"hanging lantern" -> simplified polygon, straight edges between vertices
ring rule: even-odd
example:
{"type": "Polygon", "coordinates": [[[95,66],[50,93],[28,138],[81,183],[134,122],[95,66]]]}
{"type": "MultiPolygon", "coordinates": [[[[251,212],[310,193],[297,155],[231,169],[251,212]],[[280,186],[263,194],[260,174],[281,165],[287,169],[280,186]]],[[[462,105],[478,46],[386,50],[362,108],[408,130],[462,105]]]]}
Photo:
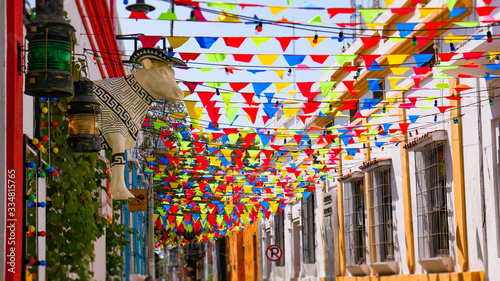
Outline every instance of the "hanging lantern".
{"type": "Polygon", "coordinates": [[[26,76],[25,91],[27,95],[38,97],[58,97],[71,96],[73,92],[73,78],[71,74],[71,62],[72,40],[74,32],[74,27],[63,17],[63,0],[36,0],[36,17],[27,25],[28,55],[28,72],[26,76]]]}
{"type": "Polygon", "coordinates": [[[75,94],[72,100],[68,103],[69,123],[69,137],[67,140],[68,146],[68,150],[74,152],[98,152],[101,148],[101,143],[99,133],[99,127],[98,120],[100,112],[100,105],[94,97],[93,94],[93,82],[86,78],[82,78],[74,83],[75,94]]]}
{"type": "Polygon", "coordinates": [[[143,12],[146,14],[151,11],[155,11],[155,7],[151,5],[145,3],[145,0],[136,0],[136,2],[135,4],[131,4],[127,6],[126,5],[126,9],[132,12],[143,12]]]}

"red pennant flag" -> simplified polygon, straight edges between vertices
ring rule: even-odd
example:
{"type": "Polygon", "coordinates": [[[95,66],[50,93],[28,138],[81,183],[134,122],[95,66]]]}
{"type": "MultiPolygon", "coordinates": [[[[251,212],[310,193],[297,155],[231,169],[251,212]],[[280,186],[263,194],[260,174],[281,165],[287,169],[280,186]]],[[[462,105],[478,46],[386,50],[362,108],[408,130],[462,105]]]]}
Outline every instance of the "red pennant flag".
{"type": "Polygon", "coordinates": [[[186,82],[186,81],[182,83],[186,86],[187,86],[191,94],[192,93],[193,93],[198,85],[203,84],[200,82],[186,82]]]}
{"type": "Polygon", "coordinates": [[[406,15],[410,13],[415,12],[415,8],[392,8],[390,9],[392,13],[402,15],[406,15]]]}
{"type": "Polygon", "coordinates": [[[408,97],[408,101],[409,99],[410,101],[414,106],[416,102],[418,97],[408,97]]]}
{"type": "Polygon", "coordinates": [[[452,106],[438,106],[438,110],[439,109],[441,113],[443,113],[448,109],[452,108],[452,106]]]}
{"type": "Polygon", "coordinates": [[[355,109],[356,107],[356,103],[359,101],[355,99],[349,99],[344,101],[342,106],[338,109],[341,111],[355,109]]]}
{"type": "Polygon", "coordinates": [[[462,53],[462,54],[465,59],[465,60],[480,59],[481,57],[484,53],[485,52],[466,52],[462,53]]]}
{"type": "Polygon", "coordinates": [[[131,12],[131,13],[129,17],[131,19],[136,19],[136,21],[139,19],[149,19],[149,17],[147,17],[147,15],[143,12],[138,11],[135,11],[131,12]]]}
{"type": "Polygon", "coordinates": [[[294,135],[294,140],[295,138],[296,143],[300,145],[301,140],[303,136],[304,135],[302,135],[296,134],[298,135],[294,135]]]}
{"type": "Polygon", "coordinates": [[[412,3],[413,8],[415,6],[423,0],[413,0],[411,1],[412,3]]]}
{"type": "Polygon", "coordinates": [[[438,53],[438,55],[441,61],[447,62],[457,54],[458,53],[438,53]]]}
{"type": "Polygon", "coordinates": [[[312,117],[313,116],[302,115],[298,115],[298,116],[303,123],[305,124],[305,122],[307,119],[312,117]]]}
{"type": "Polygon", "coordinates": [[[214,141],[218,141],[216,140],[223,135],[225,134],[223,133],[214,133],[216,132],[212,133],[212,138],[213,136],[214,141]]]}
{"type": "Polygon", "coordinates": [[[199,57],[200,53],[179,53],[180,57],[187,62],[189,62],[189,60],[195,60],[199,57]]]}
{"type": "Polygon", "coordinates": [[[310,55],[310,58],[315,62],[321,64],[323,64],[329,56],[330,55],[310,55]]]}
{"type": "Polygon", "coordinates": [[[224,43],[225,41],[226,46],[231,47],[239,48],[244,41],[245,41],[246,37],[223,37],[224,43]]]}
{"type": "Polygon", "coordinates": [[[374,61],[380,57],[382,55],[361,55],[362,58],[365,62],[366,68],[370,68],[370,67],[374,61]]]}
{"type": "Polygon", "coordinates": [[[241,93],[242,97],[245,99],[245,103],[249,105],[259,105],[253,101],[253,96],[254,98],[255,94],[254,92],[250,92],[248,93],[241,93]]]}
{"type": "Polygon", "coordinates": [[[343,83],[351,94],[353,91],[353,87],[355,80],[344,80],[342,81],[343,83]]]}
{"type": "Polygon", "coordinates": [[[243,109],[251,118],[252,124],[254,124],[256,120],[257,115],[259,108],[257,107],[244,107],[243,109]]]}
{"type": "Polygon", "coordinates": [[[494,10],[499,7],[493,6],[490,6],[486,7],[476,7],[476,11],[479,17],[480,16],[489,16],[493,10],[494,10]]]}
{"type": "Polygon", "coordinates": [[[411,123],[399,123],[400,131],[401,129],[402,134],[405,134],[410,124],[411,123]]]}
{"type": "Polygon", "coordinates": [[[312,85],[316,82],[298,82],[296,83],[300,91],[304,97],[309,97],[311,94],[311,89],[312,85]]]}
{"type": "Polygon", "coordinates": [[[334,17],[336,15],[341,13],[348,14],[352,14],[357,10],[353,8],[328,8],[327,11],[330,16],[330,19],[334,17]]]}
{"type": "Polygon", "coordinates": [[[154,48],[156,44],[162,37],[163,36],[153,36],[143,35],[139,35],[138,38],[141,42],[143,46],[143,48],[154,48]]]}
{"type": "Polygon", "coordinates": [[[382,38],[383,37],[375,36],[373,37],[361,37],[361,39],[366,50],[367,50],[377,45],[382,38]]]}
{"type": "Polygon", "coordinates": [[[244,62],[249,63],[252,59],[254,55],[255,54],[233,54],[233,57],[235,61],[244,62]]]}
{"type": "Polygon", "coordinates": [[[424,22],[425,25],[430,37],[434,37],[436,32],[439,28],[439,27],[444,25],[447,23],[443,22],[424,22]]]}
{"type": "Polygon", "coordinates": [[[262,118],[264,125],[271,119],[266,115],[262,115],[262,118]]]}
{"type": "Polygon", "coordinates": [[[263,152],[264,154],[268,160],[271,158],[274,152],[273,150],[262,150],[262,154],[263,152]]]}
{"type": "MultiPolygon", "coordinates": [[[[205,107],[207,107],[211,106],[210,102],[211,98],[215,95],[215,92],[198,92],[198,95],[202,103],[205,107]]],[[[214,108],[215,104],[215,102],[213,105],[214,108]]]]}
{"type": "Polygon", "coordinates": [[[281,46],[283,51],[287,51],[286,50],[292,40],[296,40],[300,38],[297,37],[276,37],[276,38],[279,42],[281,46]]]}
{"type": "Polygon", "coordinates": [[[234,82],[230,82],[229,84],[233,91],[238,92],[244,88],[248,85],[250,84],[248,83],[242,83],[234,82]]]}

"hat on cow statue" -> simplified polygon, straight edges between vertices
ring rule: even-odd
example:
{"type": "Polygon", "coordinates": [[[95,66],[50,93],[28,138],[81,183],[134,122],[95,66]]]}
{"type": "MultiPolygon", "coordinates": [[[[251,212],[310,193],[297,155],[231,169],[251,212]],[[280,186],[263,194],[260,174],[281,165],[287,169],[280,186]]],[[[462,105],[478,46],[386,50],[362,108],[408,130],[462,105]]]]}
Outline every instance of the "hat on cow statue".
{"type": "Polygon", "coordinates": [[[178,58],[173,57],[169,57],[167,52],[165,50],[154,48],[142,48],[135,51],[130,57],[129,61],[133,63],[141,64],[141,60],[148,59],[152,61],[158,61],[168,63],[174,65],[187,66],[185,62],[178,58]]]}

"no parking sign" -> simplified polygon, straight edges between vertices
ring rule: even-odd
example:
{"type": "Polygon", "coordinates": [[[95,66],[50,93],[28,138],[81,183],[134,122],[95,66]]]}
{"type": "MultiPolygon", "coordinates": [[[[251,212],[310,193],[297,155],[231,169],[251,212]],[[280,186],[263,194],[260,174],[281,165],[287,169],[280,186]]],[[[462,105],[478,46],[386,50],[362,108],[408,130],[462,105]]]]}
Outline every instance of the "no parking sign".
{"type": "Polygon", "coordinates": [[[277,245],[271,245],[267,248],[266,253],[266,257],[271,261],[278,261],[282,256],[282,249],[277,245]]]}

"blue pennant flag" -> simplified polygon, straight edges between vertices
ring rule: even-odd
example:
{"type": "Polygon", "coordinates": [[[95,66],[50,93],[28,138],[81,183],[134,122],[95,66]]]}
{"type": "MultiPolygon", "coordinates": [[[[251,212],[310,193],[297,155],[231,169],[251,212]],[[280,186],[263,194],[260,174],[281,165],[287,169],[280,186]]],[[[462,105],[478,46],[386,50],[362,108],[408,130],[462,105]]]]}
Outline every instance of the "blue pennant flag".
{"type": "Polygon", "coordinates": [[[419,24],[417,23],[396,23],[396,26],[400,34],[400,37],[403,38],[407,37],[409,35],[413,32],[414,32],[415,27],[419,24]]]}
{"type": "Polygon", "coordinates": [[[294,66],[302,63],[304,60],[306,56],[307,55],[283,55],[283,56],[289,65],[290,66],[294,66]]]}
{"type": "Polygon", "coordinates": [[[219,37],[195,37],[195,38],[198,43],[200,47],[201,48],[210,49],[214,43],[218,40],[219,37]]]}

